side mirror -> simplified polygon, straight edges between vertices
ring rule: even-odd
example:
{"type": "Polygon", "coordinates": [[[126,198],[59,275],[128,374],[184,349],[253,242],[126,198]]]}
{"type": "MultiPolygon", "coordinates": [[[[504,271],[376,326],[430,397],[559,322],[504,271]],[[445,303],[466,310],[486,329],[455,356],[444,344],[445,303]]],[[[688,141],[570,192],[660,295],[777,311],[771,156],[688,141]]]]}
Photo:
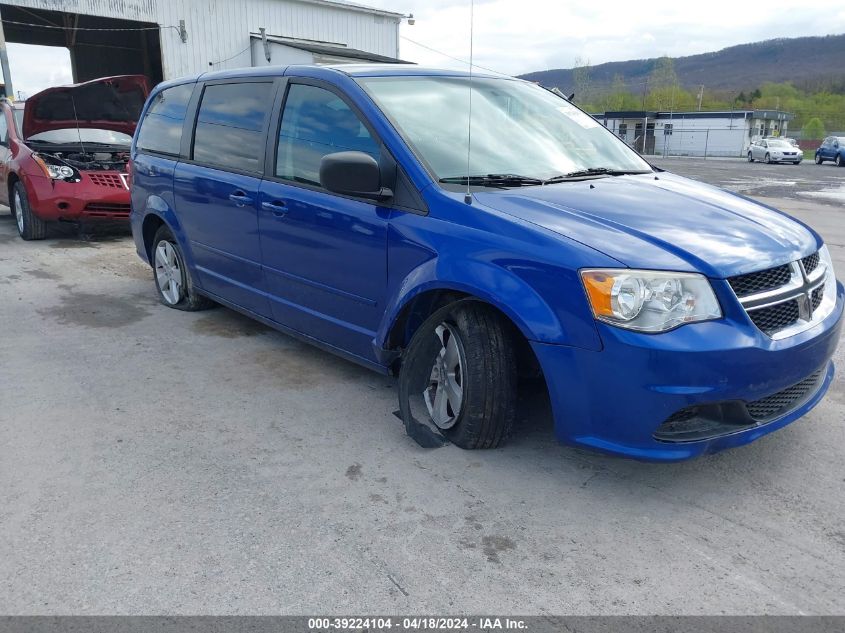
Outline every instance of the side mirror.
{"type": "Polygon", "coordinates": [[[378,162],[371,156],[363,152],[355,151],[346,151],[325,155],[321,160],[319,171],[320,184],[329,191],[340,194],[381,201],[393,197],[393,192],[388,188],[381,186],[381,173],[378,162]]]}

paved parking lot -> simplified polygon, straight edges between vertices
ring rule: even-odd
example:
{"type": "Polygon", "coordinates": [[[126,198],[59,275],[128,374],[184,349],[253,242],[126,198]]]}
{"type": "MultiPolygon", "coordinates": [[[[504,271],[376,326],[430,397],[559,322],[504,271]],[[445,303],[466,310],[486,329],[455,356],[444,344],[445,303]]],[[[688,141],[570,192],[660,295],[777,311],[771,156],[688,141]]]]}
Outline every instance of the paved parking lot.
{"type": "Polygon", "coordinates": [[[724,158],[709,158],[705,160],[694,158],[679,157],[675,158],[657,158],[651,161],[658,166],[681,175],[691,177],[753,197],[787,198],[791,199],[845,207],[845,168],[839,168],[829,161],[817,166],[812,159],[805,159],[800,165],[784,164],[767,165],[759,162],[749,164],[745,160],[724,158]]]}
{"type": "MultiPolygon", "coordinates": [[[[187,315],[157,304],[150,272],[136,257],[130,239],[120,232],[81,239],[68,229],[43,242],[25,243],[17,238],[11,217],[0,210],[0,542],[0,610],[6,614],[111,613],[433,613],[842,614],[845,579],[845,386],[838,376],[827,399],[803,420],[752,445],[685,464],[651,465],[599,456],[558,445],[552,437],[548,407],[540,392],[525,397],[523,421],[514,439],[499,451],[467,452],[452,446],[424,451],[406,437],[397,418],[394,382],[276,333],[225,309],[187,315]]],[[[845,272],[845,210],[830,200],[786,193],[783,185],[743,190],[792,211],[826,235],[840,271],[845,272]]],[[[811,165],[766,167],[682,160],[661,162],[730,185],[729,178],[752,182],[758,174],[845,174],[811,165]]],[[[836,360],[845,368],[842,346],[836,360]]]]}

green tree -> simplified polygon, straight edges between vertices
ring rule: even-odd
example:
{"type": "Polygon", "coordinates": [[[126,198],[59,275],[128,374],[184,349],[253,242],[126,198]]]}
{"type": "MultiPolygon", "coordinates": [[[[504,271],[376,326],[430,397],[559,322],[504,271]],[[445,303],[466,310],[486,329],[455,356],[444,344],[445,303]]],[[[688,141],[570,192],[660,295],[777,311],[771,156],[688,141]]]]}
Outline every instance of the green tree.
{"type": "Polygon", "coordinates": [[[655,65],[648,79],[647,107],[659,110],[666,110],[675,109],[675,99],[679,84],[673,61],[669,56],[662,56],[656,60],[655,65]]]}
{"type": "Polygon", "coordinates": [[[579,57],[576,58],[573,70],[573,79],[575,87],[575,96],[574,100],[578,103],[584,105],[589,103],[590,96],[591,71],[590,62],[579,57]]]}
{"type": "Polygon", "coordinates": [[[802,138],[808,140],[818,140],[823,139],[826,135],[825,127],[819,117],[813,117],[805,123],[802,129],[802,138]]]}

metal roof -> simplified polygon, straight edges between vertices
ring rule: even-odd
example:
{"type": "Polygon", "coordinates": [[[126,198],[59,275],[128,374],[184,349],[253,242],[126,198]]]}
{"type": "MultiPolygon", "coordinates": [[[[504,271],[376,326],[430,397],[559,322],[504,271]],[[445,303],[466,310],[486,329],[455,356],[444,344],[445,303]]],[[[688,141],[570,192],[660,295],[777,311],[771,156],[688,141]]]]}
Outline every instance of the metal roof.
{"type": "MultiPolygon", "coordinates": [[[[381,55],[333,43],[289,38],[267,34],[266,38],[268,42],[318,54],[339,56],[366,61],[392,64],[411,63],[395,58],[381,55]]],[[[261,33],[249,33],[252,39],[262,40],[261,33]]]]}

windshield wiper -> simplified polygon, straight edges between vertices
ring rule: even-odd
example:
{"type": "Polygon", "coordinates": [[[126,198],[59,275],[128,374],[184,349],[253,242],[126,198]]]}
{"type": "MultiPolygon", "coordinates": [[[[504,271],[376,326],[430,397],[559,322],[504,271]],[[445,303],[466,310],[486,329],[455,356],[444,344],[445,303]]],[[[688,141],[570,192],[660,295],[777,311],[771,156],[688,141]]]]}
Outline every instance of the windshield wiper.
{"type": "Polygon", "coordinates": [[[603,167],[595,167],[571,172],[552,177],[543,181],[543,184],[552,184],[557,182],[588,177],[608,175],[609,176],[616,176],[632,174],[639,174],[652,173],[651,171],[637,170],[620,170],[603,167]]]}
{"type": "Polygon", "coordinates": [[[438,182],[450,184],[457,184],[473,186],[509,187],[516,186],[532,186],[545,184],[542,179],[512,174],[489,174],[485,175],[460,176],[441,178],[438,182]]]}

